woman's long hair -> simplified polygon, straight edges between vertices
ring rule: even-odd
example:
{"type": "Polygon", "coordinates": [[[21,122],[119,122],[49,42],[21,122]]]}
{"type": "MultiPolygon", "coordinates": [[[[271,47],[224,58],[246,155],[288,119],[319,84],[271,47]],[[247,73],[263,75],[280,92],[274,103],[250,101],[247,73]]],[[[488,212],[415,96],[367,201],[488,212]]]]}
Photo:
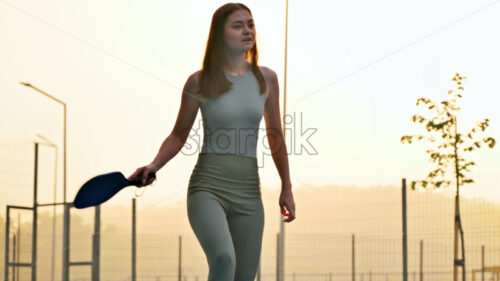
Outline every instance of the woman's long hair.
{"type": "MultiPolygon", "coordinates": [[[[227,58],[226,56],[227,48],[225,40],[224,26],[230,14],[239,9],[245,9],[251,14],[250,8],[240,3],[227,3],[216,10],[213,15],[203,63],[200,85],[198,91],[204,98],[216,98],[231,89],[232,83],[225,78],[223,67],[227,65],[227,58]]],[[[246,61],[251,63],[251,69],[259,83],[261,95],[266,91],[266,84],[262,73],[258,65],[258,57],[257,44],[255,43],[251,49],[246,52],[245,57],[246,61]]]]}

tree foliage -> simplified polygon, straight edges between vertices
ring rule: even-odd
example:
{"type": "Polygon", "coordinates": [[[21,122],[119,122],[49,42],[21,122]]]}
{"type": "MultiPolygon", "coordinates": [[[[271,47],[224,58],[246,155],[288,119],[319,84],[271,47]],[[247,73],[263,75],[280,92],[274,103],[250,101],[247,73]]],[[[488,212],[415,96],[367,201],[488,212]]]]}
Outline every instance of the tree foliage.
{"type": "Polygon", "coordinates": [[[452,181],[448,174],[450,170],[455,173],[454,178],[456,179],[457,187],[466,184],[474,183],[473,179],[466,177],[470,167],[476,165],[473,161],[469,161],[465,159],[465,154],[473,151],[482,148],[483,143],[492,149],[495,145],[495,139],[491,137],[480,137],[478,134],[485,131],[488,126],[490,120],[486,118],[477,122],[475,127],[465,134],[459,133],[457,129],[457,113],[460,109],[457,105],[458,99],[463,97],[461,93],[465,90],[462,85],[466,78],[456,73],[452,80],[456,84],[454,89],[448,91],[450,98],[437,103],[428,98],[424,97],[417,99],[416,106],[426,106],[429,111],[433,114],[431,118],[416,114],[411,117],[411,121],[418,124],[422,124],[429,133],[427,136],[423,135],[403,135],[400,140],[403,144],[407,143],[410,144],[415,140],[425,140],[436,144],[435,148],[426,151],[435,166],[425,179],[411,182],[411,187],[413,191],[418,184],[424,188],[430,186],[434,186],[435,188],[446,187],[450,185],[452,181]],[[451,169],[447,168],[451,165],[451,169]]]}

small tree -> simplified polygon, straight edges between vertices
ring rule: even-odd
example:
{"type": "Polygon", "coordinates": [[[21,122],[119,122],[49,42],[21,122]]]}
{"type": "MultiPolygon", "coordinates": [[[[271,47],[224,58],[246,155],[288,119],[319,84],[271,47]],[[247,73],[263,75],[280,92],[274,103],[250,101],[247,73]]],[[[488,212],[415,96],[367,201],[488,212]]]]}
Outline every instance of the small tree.
{"type": "Polygon", "coordinates": [[[458,266],[462,266],[462,279],[465,281],[465,260],[463,231],[460,218],[459,197],[459,190],[462,185],[474,183],[473,179],[467,177],[465,172],[470,172],[469,167],[476,164],[472,161],[468,161],[464,158],[464,154],[475,150],[481,148],[483,143],[490,148],[494,148],[496,141],[491,137],[484,137],[478,140],[477,134],[484,131],[489,125],[489,119],[486,118],[481,121],[466,134],[459,133],[457,129],[457,122],[456,113],[461,109],[456,106],[457,99],[463,96],[458,92],[464,90],[462,83],[466,78],[456,73],[452,79],[456,84],[455,89],[447,91],[452,96],[451,99],[442,101],[438,104],[428,98],[424,97],[417,99],[416,106],[423,104],[436,115],[429,119],[421,115],[416,114],[412,116],[411,122],[425,124],[425,129],[429,132],[429,136],[419,135],[406,135],[401,138],[401,142],[411,144],[413,139],[420,140],[425,138],[429,141],[433,143],[437,142],[437,148],[426,150],[431,162],[436,163],[436,167],[427,176],[425,180],[411,181],[411,189],[414,190],[418,184],[424,188],[431,186],[438,188],[450,186],[453,178],[456,185],[455,210],[454,261],[454,280],[457,281],[457,270],[458,266]],[[460,231],[461,241],[462,259],[457,259],[458,253],[458,231],[460,231]],[[450,171],[449,167],[450,163],[454,176],[452,177],[447,176],[450,171]]]}

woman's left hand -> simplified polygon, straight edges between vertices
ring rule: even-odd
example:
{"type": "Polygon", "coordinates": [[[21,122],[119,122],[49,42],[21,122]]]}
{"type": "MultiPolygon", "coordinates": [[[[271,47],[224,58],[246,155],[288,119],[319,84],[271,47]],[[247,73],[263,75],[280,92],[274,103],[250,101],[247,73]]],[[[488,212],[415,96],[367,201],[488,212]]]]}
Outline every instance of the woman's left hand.
{"type": "Polygon", "coordinates": [[[279,204],[281,211],[281,212],[284,215],[289,217],[283,221],[286,222],[290,222],[294,220],[296,216],[295,215],[295,204],[291,187],[287,188],[282,188],[279,200],[279,204]],[[286,213],[285,208],[286,206],[286,210],[290,213],[288,214],[286,213]]]}

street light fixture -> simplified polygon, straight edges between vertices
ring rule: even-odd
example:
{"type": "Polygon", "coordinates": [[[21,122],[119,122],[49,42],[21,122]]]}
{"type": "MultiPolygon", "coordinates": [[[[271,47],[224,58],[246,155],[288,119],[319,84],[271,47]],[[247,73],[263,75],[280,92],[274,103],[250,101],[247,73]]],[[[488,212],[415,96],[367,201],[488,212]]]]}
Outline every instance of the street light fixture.
{"type": "Polygon", "coordinates": [[[67,148],[67,112],[66,103],[37,88],[29,83],[24,82],[20,82],[21,85],[31,88],[57,102],[63,106],[64,118],[63,116],[64,121],[63,130],[63,201],[65,205],[66,203],[67,180],[67,152],[66,154],[67,148]]]}

